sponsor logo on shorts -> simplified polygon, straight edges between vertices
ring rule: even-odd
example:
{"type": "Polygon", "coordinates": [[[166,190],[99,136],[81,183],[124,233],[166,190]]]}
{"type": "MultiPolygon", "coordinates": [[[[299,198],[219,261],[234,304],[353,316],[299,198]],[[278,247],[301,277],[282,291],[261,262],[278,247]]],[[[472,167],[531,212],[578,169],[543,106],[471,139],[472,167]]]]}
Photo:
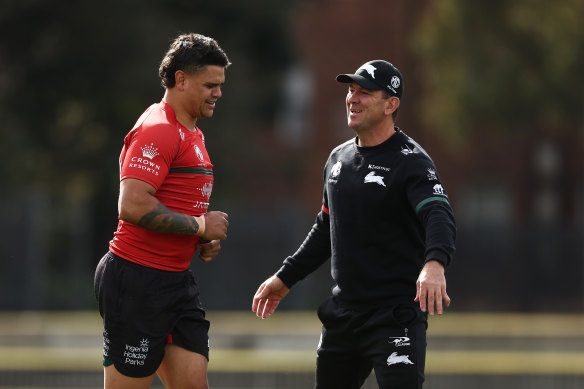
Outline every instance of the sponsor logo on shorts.
{"type": "Polygon", "coordinates": [[[103,356],[107,358],[109,355],[110,345],[111,341],[110,341],[108,332],[105,330],[104,329],[103,336],[103,356]]]}
{"type": "Polygon", "coordinates": [[[411,338],[403,336],[405,337],[391,337],[389,338],[389,342],[394,344],[397,347],[410,346],[410,339],[411,338]]]}
{"type": "Polygon", "coordinates": [[[124,358],[124,363],[135,366],[143,366],[148,356],[149,346],[149,339],[141,339],[139,346],[133,346],[126,344],[125,349],[123,354],[124,358]]]}

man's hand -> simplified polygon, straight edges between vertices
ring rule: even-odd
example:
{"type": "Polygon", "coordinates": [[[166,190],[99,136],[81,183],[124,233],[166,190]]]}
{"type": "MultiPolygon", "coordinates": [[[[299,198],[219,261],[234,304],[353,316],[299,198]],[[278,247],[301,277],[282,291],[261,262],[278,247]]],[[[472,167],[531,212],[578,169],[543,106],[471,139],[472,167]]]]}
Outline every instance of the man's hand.
{"type": "Polygon", "coordinates": [[[199,251],[199,255],[200,259],[204,262],[208,262],[214,259],[218,254],[221,248],[219,240],[215,240],[211,241],[200,240],[198,244],[199,251]]]}
{"type": "Polygon", "coordinates": [[[229,225],[228,220],[227,222],[228,216],[226,213],[218,211],[211,211],[204,214],[205,222],[204,232],[201,236],[202,240],[210,241],[217,240],[225,240],[227,237],[227,229],[229,225]]]}
{"type": "Polygon", "coordinates": [[[430,260],[425,265],[420,273],[416,284],[417,288],[416,296],[414,301],[419,302],[421,310],[424,312],[428,311],[429,315],[434,315],[434,306],[436,306],[436,314],[443,314],[443,300],[446,307],[450,305],[451,300],[446,291],[446,281],[444,273],[444,266],[439,262],[435,260],[430,260]]]}
{"type": "Polygon", "coordinates": [[[262,283],[258,289],[253,299],[252,311],[256,313],[258,317],[262,317],[264,319],[273,313],[279,304],[279,303],[288,293],[290,289],[276,276],[274,275],[262,283]]]}

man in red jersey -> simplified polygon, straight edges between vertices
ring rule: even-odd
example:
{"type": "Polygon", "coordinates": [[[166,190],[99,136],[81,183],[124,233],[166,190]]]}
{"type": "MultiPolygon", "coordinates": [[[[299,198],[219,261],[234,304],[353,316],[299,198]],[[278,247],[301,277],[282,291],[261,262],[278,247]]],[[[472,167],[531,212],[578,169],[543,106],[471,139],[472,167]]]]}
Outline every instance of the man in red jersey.
{"type": "Polygon", "coordinates": [[[188,266],[198,247],[200,258],[205,262],[215,259],[220,249],[220,241],[227,238],[228,214],[207,210],[213,185],[213,167],[206,149],[204,135],[197,126],[197,119],[212,117],[217,100],[222,96],[221,88],[225,80],[225,69],[231,64],[226,54],[212,38],[192,33],[177,36],[160,64],[159,75],[166,92],[161,102],[151,106],[145,111],[125,138],[120,158],[119,224],[106,254],[97,266],[94,287],[104,325],[103,363],[104,367],[104,387],[108,389],[149,388],[156,372],[165,386],[173,388],[207,388],[208,338],[209,325],[200,301],[198,287],[188,266]]]}

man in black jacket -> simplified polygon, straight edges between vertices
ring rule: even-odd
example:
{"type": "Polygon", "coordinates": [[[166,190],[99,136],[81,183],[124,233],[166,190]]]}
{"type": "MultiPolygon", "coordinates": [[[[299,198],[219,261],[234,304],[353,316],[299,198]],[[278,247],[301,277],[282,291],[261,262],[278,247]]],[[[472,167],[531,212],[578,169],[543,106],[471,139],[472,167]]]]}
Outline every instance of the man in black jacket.
{"type": "Polygon", "coordinates": [[[252,310],[264,319],[273,312],[295,283],[303,279],[330,258],[332,276],[336,284],[329,299],[320,305],[318,314],[323,326],[317,352],[316,389],[359,389],[373,368],[380,388],[421,388],[424,380],[426,345],[427,314],[443,314],[443,305],[450,305],[444,272],[454,254],[456,229],[452,209],[434,163],[422,148],[394,124],[403,91],[403,78],[397,68],[382,59],[364,63],[354,74],[340,74],[336,81],[349,84],[346,102],[348,124],[358,136],[334,148],[324,168],[324,190],[322,207],[310,232],[296,253],[285,260],[283,266],[260,286],[253,299],[252,310]]]}

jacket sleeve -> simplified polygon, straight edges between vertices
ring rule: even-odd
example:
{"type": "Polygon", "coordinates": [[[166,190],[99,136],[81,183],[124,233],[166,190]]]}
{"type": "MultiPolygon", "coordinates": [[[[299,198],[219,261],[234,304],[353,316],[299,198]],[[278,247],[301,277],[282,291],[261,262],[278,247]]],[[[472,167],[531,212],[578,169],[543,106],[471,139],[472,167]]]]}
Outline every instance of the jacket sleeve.
{"type": "Polygon", "coordinates": [[[426,237],[425,262],[432,260],[437,260],[443,264],[445,268],[450,264],[455,252],[455,247],[456,227],[453,212],[449,204],[444,202],[436,201],[430,202],[420,209],[418,215],[422,223],[425,227],[426,237]]]}
{"type": "Polygon", "coordinates": [[[443,186],[436,168],[431,159],[420,156],[418,159],[412,160],[408,170],[407,185],[407,194],[410,204],[417,216],[425,232],[425,250],[424,261],[437,260],[446,267],[450,264],[455,252],[456,226],[454,216],[445,187],[443,186]]]}
{"type": "Polygon", "coordinates": [[[325,181],[321,211],[317,214],[315,222],[304,241],[293,255],[285,259],[282,266],[276,274],[284,283],[287,287],[291,288],[294,284],[303,279],[318,268],[331,257],[330,219],[328,206],[328,198],[326,186],[326,180],[328,168],[330,161],[330,157],[323,171],[324,183],[325,181]]]}
{"type": "Polygon", "coordinates": [[[331,254],[330,223],[329,216],[325,211],[324,207],[317,215],[315,223],[305,239],[298,249],[293,255],[286,258],[282,266],[276,274],[289,288],[299,281],[305,278],[311,273],[317,269],[330,258],[331,254]]]}

